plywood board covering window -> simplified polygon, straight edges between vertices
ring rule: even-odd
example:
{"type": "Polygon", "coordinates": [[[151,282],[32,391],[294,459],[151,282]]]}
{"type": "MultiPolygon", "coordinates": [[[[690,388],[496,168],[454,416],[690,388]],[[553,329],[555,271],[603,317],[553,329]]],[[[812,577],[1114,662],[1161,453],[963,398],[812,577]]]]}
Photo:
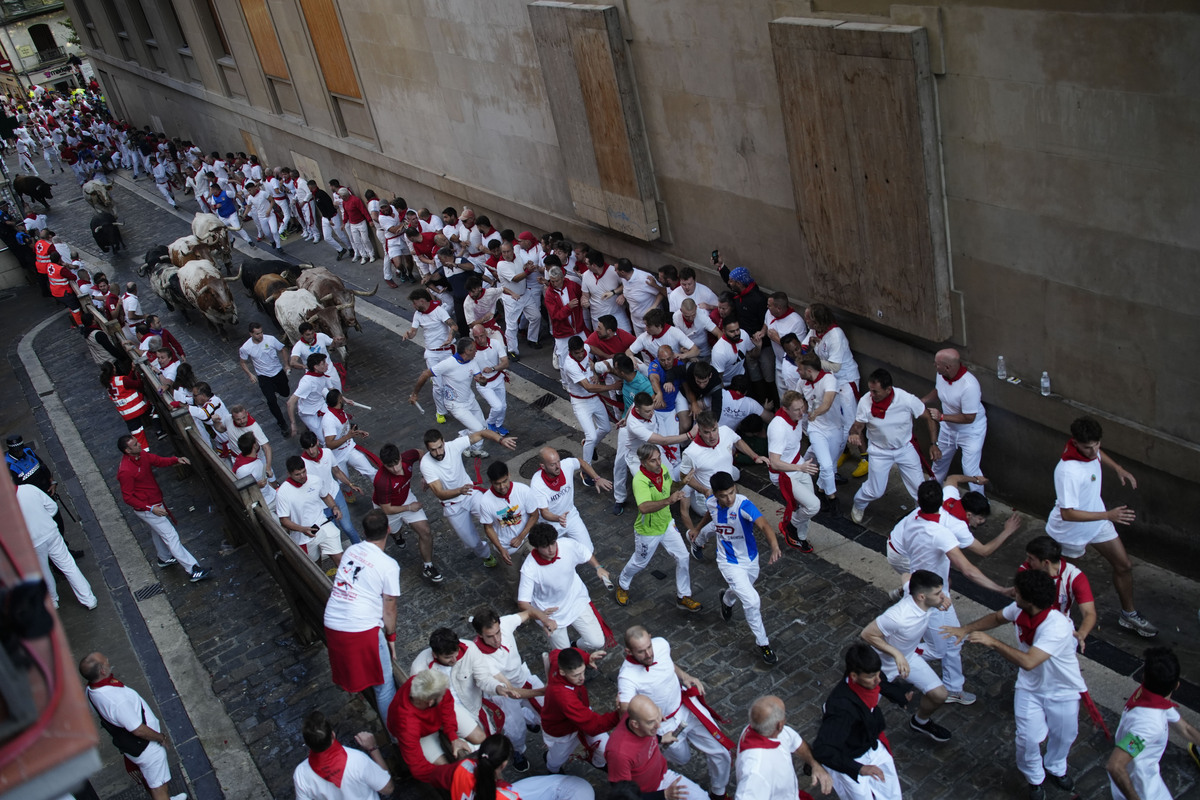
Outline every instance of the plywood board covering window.
{"type": "Polygon", "coordinates": [[[361,100],[361,93],[347,48],[343,31],[333,0],[301,0],[301,5],[319,63],[325,79],[327,89],[332,93],[361,100]]]}
{"type": "Polygon", "coordinates": [[[243,11],[264,73],[269,76],[289,81],[289,72],[275,31],[266,0],[240,0],[243,11]]]}

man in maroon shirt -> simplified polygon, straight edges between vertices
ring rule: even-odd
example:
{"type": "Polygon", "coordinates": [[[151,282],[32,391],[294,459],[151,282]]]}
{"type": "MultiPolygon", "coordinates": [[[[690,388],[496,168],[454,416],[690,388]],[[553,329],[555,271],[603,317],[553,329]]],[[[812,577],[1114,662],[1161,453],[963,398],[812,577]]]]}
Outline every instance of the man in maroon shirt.
{"type": "Polygon", "coordinates": [[[355,254],[356,261],[364,264],[375,260],[373,245],[369,234],[370,222],[370,216],[367,208],[363,201],[344,187],[337,190],[341,201],[341,207],[343,222],[355,254]]]}
{"type": "MultiPolygon", "coordinates": [[[[657,734],[662,718],[661,712],[652,699],[643,695],[635,695],[629,703],[627,713],[612,731],[605,749],[610,783],[634,781],[644,795],[662,791],[668,800],[679,798],[701,798],[706,796],[706,791],[689,779],[670,770],[661,749],[657,734]]],[[[662,736],[661,745],[669,745],[675,741],[675,731],[662,736]]]]}
{"type": "Polygon", "coordinates": [[[551,773],[557,773],[581,743],[584,747],[586,760],[597,768],[605,768],[605,750],[609,733],[618,722],[617,710],[602,715],[592,709],[584,677],[588,665],[604,656],[604,651],[598,651],[590,656],[575,647],[551,652],[549,657],[548,680],[543,702],[541,721],[544,741],[547,747],[546,766],[551,773]]]}
{"type": "Polygon", "coordinates": [[[387,730],[397,740],[401,754],[413,777],[444,791],[449,790],[457,764],[452,761],[469,753],[472,746],[456,734],[458,728],[453,697],[448,689],[448,676],[437,670],[425,670],[409,678],[398,691],[388,711],[387,730]],[[444,753],[438,734],[444,734],[451,742],[451,754],[444,753]]]}
{"type": "Polygon", "coordinates": [[[117,447],[123,454],[117,475],[123,500],[151,529],[159,567],[163,569],[177,562],[189,572],[191,582],[198,582],[211,576],[209,570],[202,569],[192,555],[182,544],[170,518],[170,513],[165,507],[162,492],[152,471],[153,468],[191,463],[187,458],[165,457],[144,450],[134,435],[123,435],[118,440],[117,447]]]}
{"type": "Polygon", "coordinates": [[[430,232],[422,232],[418,226],[412,226],[405,231],[422,279],[438,271],[436,233],[430,232]]]}

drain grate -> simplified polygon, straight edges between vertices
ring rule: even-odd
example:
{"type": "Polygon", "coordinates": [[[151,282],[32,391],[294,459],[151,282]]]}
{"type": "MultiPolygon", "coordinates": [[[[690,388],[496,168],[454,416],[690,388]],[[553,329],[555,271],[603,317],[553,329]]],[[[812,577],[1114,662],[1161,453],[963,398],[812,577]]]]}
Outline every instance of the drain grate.
{"type": "Polygon", "coordinates": [[[144,601],[156,596],[164,593],[164,588],[161,582],[142,588],[133,594],[139,601],[144,601]]]}
{"type": "Polygon", "coordinates": [[[550,393],[546,393],[531,404],[536,410],[541,410],[559,398],[554,394],[550,393]]]}

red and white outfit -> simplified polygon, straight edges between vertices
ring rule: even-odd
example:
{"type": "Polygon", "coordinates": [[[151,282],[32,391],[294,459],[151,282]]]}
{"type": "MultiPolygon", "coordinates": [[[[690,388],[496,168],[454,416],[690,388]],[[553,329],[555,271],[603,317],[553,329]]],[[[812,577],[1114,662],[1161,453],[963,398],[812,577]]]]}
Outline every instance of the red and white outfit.
{"type": "Polygon", "coordinates": [[[150,415],[151,408],[141,393],[142,385],[140,379],[132,374],[128,375],[116,375],[110,380],[109,393],[110,397],[129,430],[145,451],[149,451],[149,443],[145,433],[145,424],[150,415]]]}
{"type": "MultiPolygon", "coordinates": [[[[594,800],[595,790],[582,778],[572,776],[544,775],[520,779],[511,785],[499,777],[495,784],[495,800],[594,800]]],[[[477,759],[465,759],[456,765],[450,789],[451,797],[455,800],[475,800],[475,773],[477,759]]]]}
{"type": "MultiPolygon", "coordinates": [[[[560,649],[554,649],[549,655],[547,686],[541,718],[543,740],[547,748],[546,767],[551,772],[558,772],[579,746],[583,745],[586,755],[584,759],[600,770],[606,767],[605,752],[609,732],[618,722],[618,713],[614,711],[602,715],[592,710],[586,684],[577,686],[566,681],[559,672],[558,663],[560,649]]],[[[587,665],[589,655],[581,650],[577,650],[587,665]]]]}
{"type": "MultiPolygon", "coordinates": [[[[513,687],[528,689],[541,689],[544,685],[540,678],[532,674],[522,658],[513,633],[522,624],[519,613],[500,617],[501,643],[499,647],[492,648],[478,636],[472,643],[490,663],[492,673],[500,675],[513,687]]],[[[527,725],[540,725],[541,699],[521,700],[505,696],[496,695],[490,698],[503,712],[504,720],[503,731],[513,745],[514,753],[525,754],[527,725]]]]}
{"type": "MultiPolygon", "coordinates": [[[[614,465],[613,491],[615,503],[624,503],[628,496],[628,487],[630,476],[636,475],[640,467],[640,460],[636,454],[641,445],[647,443],[650,437],[658,432],[657,421],[652,413],[651,419],[644,419],[637,414],[637,407],[632,407],[625,418],[625,425],[618,430],[618,443],[614,465]]],[[[678,481],[679,469],[679,451],[677,445],[666,448],[659,445],[663,465],[674,481],[678,481]]]]}
{"type": "Polygon", "coordinates": [[[561,369],[569,357],[568,343],[571,337],[577,335],[586,338],[586,332],[584,324],[584,310],[581,305],[581,291],[579,285],[570,281],[564,281],[562,288],[557,290],[548,282],[545,288],[543,298],[550,324],[551,332],[555,342],[555,352],[561,369]],[[575,300],[579,300],[580,304],[573,308],[569,304],[575,300]]]}
{"type": "Polygon", "coordinates": [[[692,299],[698,305],[698,314],[707,317],[707,312],[699,308],[700,305],[707,305],[716,308],[719,303],[719,298],[712,289],[703,284],[695,282],[692,294],[687,294],[683,286],[678,286],[670,291],[668,295],[669,310],[673,313],[678,311],[686,299],[692,299]]]}
{"type": "Polygon", "coordinates": [[[1077,643],[1072,622],[1060,611],[1047,609],[1032,617],[1013,603],[1001,611],[1004,618],[1014,623],[1018,639],[1017,646],[1023,653],[1035,648],[1051,656],[1032,670],[1019,669],[1014,692],[1014,712],[1016,723],[1016,758],[1018,768],[1029,784],[1038,785],[1044,781],[1047,772],[1059,776],[1067,775],[1068,754],[1078,732],[1078,711],[1081,693],[1087,690],[1080,671],[1076,653],[1077,643]],[[1047,741],[1044,759],[1040,748],[1041,741],[1047,741]]]}
{"type": "Polygon", "coordinates": [[[574,627],[579,648],[591,652],[605,647],[606,634],[585,585],[576,571],[577,566],[588,563],[593,554],[592,549],[572,539],[558,538],[558,553],[554,559],[546,560],[534,549],[521,566],[517,600],[547,613],[556,624],[556,630],[547,634],[553,648],[562,649],[569,645],[568,626],[574,627]]]}
{"type": "MultiPolygon", "coordinates": [[[[618,700],[625,704],[638,694],[645,695],[655,702],[664,716],[658,732],[660,736],[675,731],[682,731],[679,739],[663,749],[668,762],[677,765],[686,764],[691,757],[691,745],[706,755],[710,783],[709,791],[717,796],[723,794],[730,776],[732,743],[720,730],[712,713],[703,702],[703,698],[690,688],[685,694],[676,673],[669,643],[663,637],[652,637],[652,643],[655,661],[648,667],[627,657],[622,664],[618,676],[618,700]]],[[[610,737],[609,752],[614,738],[610,737]]],[[[610,754],[610,771],[613,762],[610,754]]]]}
{"type": "Polygon", "coordinates": [[[495,695],[504,683],[497,679],[491,660],[469,641],[460,640],[455,663],[451,666],[447,666],[436,660],[430,647],[425,648],[412,662],[409,675],[414,675],[427,669],[439,670],[449,678],[449,690],[455,701],[455,710],[459,737],[466,738],[477,725],[488,735],[500,733],[498,719],[499,706],[484,698],[484,694],[495,695]]]}
{"type": "MultiPolygon", "coordinates": [[[[934,476],[940,483],[946,479],[956,450],[961,450],[963,475],[981,475],[981,453],[987,430],[986,412],[981,400],[981,390],[978,379],[961,364],[957,375],[949,379],[937,373],[935,385],[943,414],[976,414],[971,423],[953,423],[941,420],[937,444],[942,455],[932,466],[934,476]]],[[[983,492],[985,487],[980,484],[970,484],[971,490],[983,492]]]]}
{"type": "MultiPolygon", "coordinates": [[[[634,333],[639,335],[645,332],[644,315],[650,310],[658,305],[661,297],[658,288],[657,280],[649,273],[635,268],[629,278],[620,278],[622,290],[630,317],[634,333]]],[[[656,354],[656,350],[650,353],[652,359],[656,354]]]]}
{"type": "Polygon", "coordinates": [[[611,314],[616,318],[619,328],[626,331],[632,331],[625,307],[617,302],[616,289],[621,286],[621,281],[614,267],[608,263],[598,278],[590,268],[582,272],[582,292],[588,299],[592,330],[597,328],[600,317],[611,314]]]}
{"type": "Polygon", "coordinates": [[[737,789],[734,800],[794,800],[805,795],[801,793],[793,761],[793,755],[803,744],[803,739],[793,727],[785,725],[776,737],[765,737],[747,725],[739,739],[736,762],[737,776],[737,789]]]}
{"type": "Polygon", "coordinates": [[[1075,446],[1074,440],[1069,440],[1054,472],[1056,503],[1047,521],[1045,529],[1047,534],[1061,545],[1064,556],[1075,558],[1083,555],[1087,545],[1100,543],[1117,538],[1118,534],[1113,523],[1106,519],[1087,522],[1073,522],[1062,519],[1061,509],[1068,508],[1079,511],[1104,512],[1106,507],[1101,496],[1103,477],[1101,460],[1098,453],[1094,459],[1086,459],[1075,446]]]}
{"type": "MultiPolygon", "coordinates": [[[[805,339],[808,329],[801,314],[789,307],[783,316],[777,317],[768,309],[764,320],[768,333],[775,332],[781,339],[789,333],[795,333],[802,343],[805,339]]],[[[768,335],[763,338],[773,348],[777,376],[779,374],[782,363],[787,355],[782,344],[774,340],[768,335]]],[[[790,390],[795,387],[785,387],[790,390]]]]}
{"type": "Polygon", "coordinates": [[[610,782],[631,781],[636,783],[643,796],[653,796],[657,793],[664,793],[667,788],[674,784],[686,794],[680,796],[703,798],[705,791],[688,778],[676,773],[668,767],[668,759],[663,754],[656,736],[636,736],[628,726],[628,716],[623,716],[609,735],[605,750],[610,782]]]}
{"type": "Polygon", "coordinates": [[[560,459],[560,471],[557,478],[552,478],[546,474],[544,469],[539,469],[530,480],[530,487],[537,497],[538,508],[558,516],[564,516],[566,521],[559,523],[550,522],[562,537],[573,539],[589,550],[594,549],[589,532],[574,503],[575,475],[581,468],[581,460],[574,458],[560,459]]]}
{"type": "Polygon", "coordinates": [[[537,261],[531,261],[526,265],[518,261],[514,262],[501,260],[498,265],[499,285],[505,292],[502,297],[505,313],[505,340],[509,351],[519,355],[519,327],[522,316],[527,321],[527,337],[530,342],[537,342],[540,332],[541,320],[540,297],[535,269],[537,261]]]}
{"type": "MultiPolygon", "coordinates": [[[[451,318],[445,306],[439,301],[432,301],[425,312],[414,312],[412,327],[422,330],[424,345],[424,356],[427,367],[431,369],[436,365],[453,354],[454,347],[451,335],[451,318]]],[[[445,415],[447,411],[445,397],[444,380],[435,374],[433,378],[433,392],[437,414],[445,415]]]]}
{"type": "MultiPolygon", "coordinates": [[[[1070,610],[1075,604],[1094,602],[1094,596],[1088,579],[1081,569],[1064,558],[1059,561],[1058,574],[1054,577],[1056,589],[1056,601],[1053,607],[1070,618],[1070,610]]],[[[1028,570],[1027,564],[1022,563],[1017,572],[1028,570]]]]}
{"type": "Polygon", "coordinates": [[[38,487],[31,484],[20,484],[15,487],[16,497],[31,541],[37,554],[43,577],[55,608],[59,608],[59,596],[54,577],[50,569],[51,561],[62,572],[78,601],[89,610],[95,608],[98,602],[86,578],[79,569],[54,521],[58,508],[56,501],[38,487]]]}
{"type": "Polygon", "coordinates": [[[817,334],[815,330],[809,330],[808,347],[822,360],[822,368],[835,374],[837,381],[838,400],[834,404],[839,412],[846,436],[855,419],[856,405],[861,394],[859,369],[844,331],[835,324],[823,334],[817,334]]]}
{"type": "Polygon", "coordinates": [[[722,400],[719,421],[720,425],[736,429],[741,422],[752,415],[762,415],[764,410],[762,405],[752,398],[740,392],[735,392],[728,389],[722,389],[722,400]]]}
{"type": "Polygon", "coordinates": [[[690,324],[685,318],[681,310],[675,310],[673,314],[673,327],[687,337],[699,350],[699,360],[708,361],[711,355],[711,348],[709,344],[709,332],[715,337],[720,337],[720,330],[707,313],[698,311],[690,324]]]}
{"type": "Polygon", "coordinates": [[[710,365],[720,373],[724,388],[728,388],[733,378],[745,373],[745,360],[754,348],[754,344],[749,334],[742,330],[738,343],[732,342],[725,335],[720,336],[712,348],[710,358],[710,365]]]}
{"type": "Polygon", "coordinates": [[[377,707],[385,720],[395,690],[390,653],[383,626],[383,597],[400,597],[400,566],[375,543],[364,541],[349,546],[343,555],[333,580],[331,593],[326,605],[323,619],[333,683],[348,692],[358,693],[372,686],[376,691],[377,707]]]}
{"type": "Polygon", "coordinates": [[[331,363],[324,374],[310,371],[306,371],[300,378],[293,393],[297,400],[296,412],[304,424],[321,442],[325,438],[321,416],[328,408],[326,398],[329,391],[338,387],[330,373],[335,372],[331,363]]]}
{"type": "MultiPolygon", "coordinates": [[[[718,443],[709,447],[698,434],[683,451],[680,463],[680,476],[689,475],[704,488],[705,492],[697,492],[689,486],[684,491],[693,512],[701,515],[705,514],[707,498],[711,496],[711,477],[717,472],[723,471],[729,473],[736,482],[740,476],[740,470],[734,466],[734,450],[741,437],[730,427],[722,425],[718,427],[718,443]]],[[[715,529],[711,522],[703,528],[694,543],[703,547],[715,529]]]]}
{"type": "Polygon", "coordinates": [[[161,516],[152,512],[155,507],[165,507],[162,493],[152,470],[159,467],[174,466],[180,460],[176,457],[163,457],[143,450],[136,458],[124,453],[118,471],[118,481],[121,488],[123,501],[132,508],[135,514],[150,527],[158,560],[165,562],[175,559],[188,573],[193,573],[198,567],[196,559],[182,544],[169,516],[161,516]]]}
{"type": "MultiPolygon", "coordinates": [[[[471,446],[468,435],[444,442],[444,459],[438,460],[428,453],[421,456],[420,471],[423,479],[429,484],[439,480],[446,491],[473,484],[463,466],[462,455],[471,446]]],[[[487,558],[490,552],[488,543],[482,540],[472,518],[473,494],[441,500],[444,517],[454,530],[466,548],[481,558],[487,558]]]]}
{"type": "Polygon", "coordinates": [[[664,345],[669,347],[678,355],[687,352],[695,344],[687,334],[672,325],[665,325],[658,336],[653,336],[646,330],[642,330],[629,348],[629,352],[635,357],[644,354],[643,358],[648,362],[656,359],[659,348],[664,345]]]}
{"type": "MultiPolygon", "coordinates": [[[[785,503],[784,519],[796,527],[796,537],[804,541],[810,521],[820,511],[820,502],[815,493],[810,475],[800,471],[778,472],[770,469],[769,475],[772,482],[779,488],[785,503]]],[[[767,428],[768,454],[776,454],[783,463],[798,464],[801,460],[801,444],[805,429],[805,420],[795,421],[781,408],[772,419],[767,428]]]]}
{"type": "MultiPolygon", "coordinates": [[[[846,437],[839,413],[838,401],[835,396],[832,407],[815,419],[810,418],[807,424],[807,432],[810,442],[810,451],[821,469],[817,479],[818,487],[828,496],[836,493],[835,477],[837,461],[846,444],[846,437]]],[[[810,412],[821,406],[827,393],[837,391],[837,378],[822,369],[814,381],[799,380],[798,390],[802,392],[810,412]]]]}
{"type": "Polygon", "coordinates": [[[475,383],[475,389],[490,407],[485,423],[494,429],[504,427],[507,407],[507,396],[506,385],[508,381],[507,373],[498,369],[501,358],[505,357],[505,346],[501,333],[488,329],[488,345],[480,346],[476,342],[476,353],[472,363],[476,373],[484,379],[486,383],[475,383]]]}
{"type": "Polygon", "coordinates": [[[351,415],[343,409],[327,407],[321,418],[322,428],[322,439],[327,449],[331,449],[337,466],[345,473],[352,467],[372,483],[378,468],[375,462],[375,456],[370,454],[351,437],[337,448],[328,448],[329,438],[339,439],[351,432],[351,415]]]}
{"type": "Polygon", "coordinates": [[[583,459],[590,464],[594,460],[596,447],[613,428],[603,401],[599,395],[582,386],[582,381],[595,385],[600,383],[593,369],[591,347],[584,345],[584,359],[577,361],[569,355],[561,362],[561,370],[563,379],[570,397],[571,406],[583,435],[583,459]]]}
{"type": "Polygon", "coordinates": [[[296,800],[378,800],[381,791],[391,780],[390,774],[371,759],[366,753],[356,749],[345,749],[335,738],[332,745],[328,750],[318,753],[310,752],[309,756],[293,770],[293,782],[296,800]]]}
{"type": "Polygon", "coordinates": [[[244,456],[240,454],[233,457],[233,473],[236,480],[248,476],[253,477],[256,483],[267,481],[259,489],[265,503],[272,513],[276,513],[276,502],[277,493],[267,476],[263,461],[259,458],[244,456]]]}
{"type": "MultiPolygon", "coordinates": [[[[157,733],[161,733],[161,723],[140,694],[126,686],[110,674],[107,678],[88,684],[85,691],[88,699],[99,716],[110,725],[132,732],[144,724],[157,733]]],[[[124,754],[125,758],[135,764],[141,772],[147,786],[153,789],[167,784],[171,779],[166,750],[161,744],[150,742],[140,755],[124,754]]]]}
{"type": "Polygon", "coordinates": [[[888,477],[893,465],[899,468],[906,489],[914,500],[923,477],[920,456],[913,435],[913,421],[925,413],[926,408],[919,398],[900,388],[895,387],[884,401],[876,403],[868,392],[859,400],[854,420],[866,424],[867,450],[869,469],[867,479],[856,494],[853,503],[855,509],[862,511],[871,502],[881,497],[886,492],[888,477]]]}
{"type": "Polygon", "coordinates": [[[198,424],[198,430],[204,434],[209,444],[217,454],[227,465],[231,465],[237,442],[232,439],[233,425],[232,416],[224,402],[218,396],[212,395],[205,404],[188,406],[188,410],[193,418],[198,424]]]}
{"type": "MultiPolygon", "coordinates": [[[[319,561],[321,554],[334,555],[342,552],[341,533],[336,524],[325,516],[327,506],[322,498],[334,494],[319,470],[314,468],[314,462],[305,456],[305,464],[308,474],[303,484],[297,484],[289,477],[276,492],[276,513],[281,519],[286,517],[295,524],[306,528],[317,527],[316,533],[308,534],[288,529],[288,533],[294,542],[301,547],[313,562],[319,561]]],[[[327,451],[323,451],[323,457],[332,463],[332,457],[327,451]]]]}
{"type": "Polygon", "coordinates": [[[514,547],[512,540],[521,534],[529,520],[530,514],[536,514],[540,499],[529,486],[510,480],[508,493],[499,496],[492,487],[476,496],[475,501],[475,509],[481,525],[490,525],[496,534],[500,543],[510,555],[517,553],[526,545],[527,539],[514,547]]]}
{"type": "Polygon", "coordinates": [[[468,434],[483,430],[486,426],[484,414],[478,402],[473,388],[476,384],[474,380],[480,369],[473,360],[463,362],[460,355],[454,353],[433,365],[431,369],[435,383],[440,380],[442,387],[445,409],[451,414],[464,426],[461,432],[468,434]]]}
{"type": "MultiPolygon", "coordinates": [[[[1127,701],[1115,734],[1115,739],[1119,747],[1121,742],[1139,740],[1144,748],[1134,756],[1128,769],[1130,777],[1139,796],[1144,800],[1172,800],[1172,794],[1161,777],[1159,764],[1169,740],[1170,726],[1182,719],[1176,704],[1167,698],[1154,694],[1141,686],[1127,701]]],[[[1126,796],[1109,777],[1109,783],[1113,800],[1127,800],[1126,796]]]]}
{"type": "MultiPolygon", "coordinates": [[[[379,468],[373,481],[373,491],[372,500],[375,508],[382,505],[401,506],[412,504],[414,498],[411,485],[412,467],[420,458],[419,452],[413,449],[401,453],[402,474],[396,475],[386,468],[379,468]]],[[[413,511],[407,511],[387,515],[389,527],[394,532],[399,532],[403,523],[411,524],[428,519],[421,507],[413,511]]]]}
{"type": "MultiPolygon", "coordinates": [[[[908,663],[910,671],[906,679],[924,694],[944,685],[942,681],[924,659],[915,653],[930,627],[930,614],[933,609],[923,609],[910,594],[906,593],[903,597],[874,620],[886,642],[900,652],[908,663]]],[[[899,674],[896,662],[890,654],[875,648],[881,660],[883,672],[889,680],[896,680],[899,674]]],[[[935,630],[930,632],[930,636],[936,636],[940,633],[935,630]]]]}

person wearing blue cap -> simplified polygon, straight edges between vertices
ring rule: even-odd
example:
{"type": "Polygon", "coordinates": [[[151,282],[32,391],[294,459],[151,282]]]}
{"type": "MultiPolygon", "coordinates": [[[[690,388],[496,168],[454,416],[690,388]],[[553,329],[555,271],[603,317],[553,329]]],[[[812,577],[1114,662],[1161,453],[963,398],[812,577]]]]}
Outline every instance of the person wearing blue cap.
{"type": "MultiPolygon", "coordinates": [[[[733,304],[743,335],[753,337],[764,328],[768,305],[767,295],[758,286],[747,268],[740,266],[730,269],[723,264],[718,253],[714,262],[733,295],[733,304]]],[[[774,351],[769,347],[762,349],[755,358],[746,360],[746,371],[752,385],[752,394],[758,401],[775,395],[771,387],[775,375],[774,351]]]]}

